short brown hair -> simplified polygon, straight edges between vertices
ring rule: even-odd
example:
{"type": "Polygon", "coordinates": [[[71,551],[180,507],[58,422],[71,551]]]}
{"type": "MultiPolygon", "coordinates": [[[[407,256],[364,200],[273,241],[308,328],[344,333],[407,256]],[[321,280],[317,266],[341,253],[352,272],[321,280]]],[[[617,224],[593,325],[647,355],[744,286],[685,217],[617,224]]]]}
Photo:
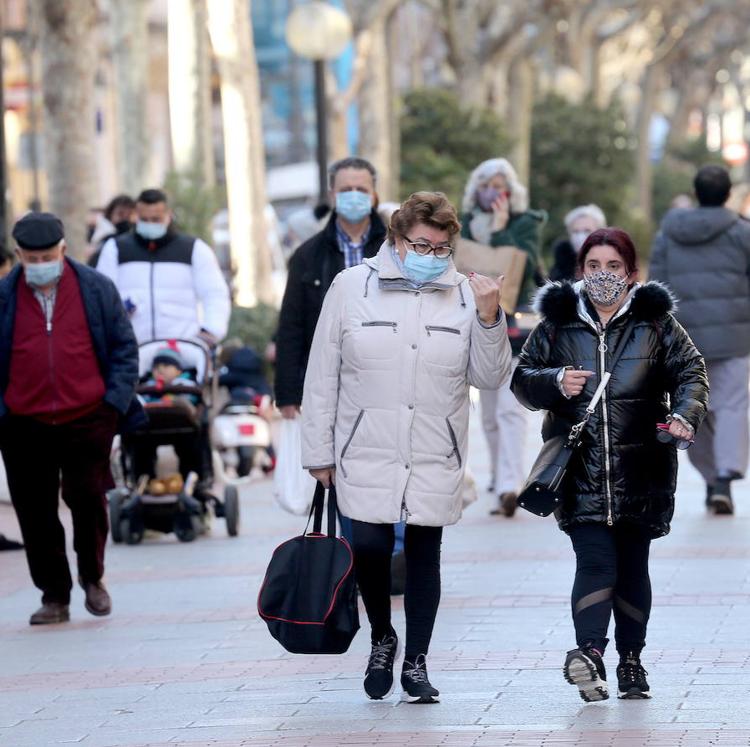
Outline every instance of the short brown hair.
{"type": "Polygon", "coordinates": [[[416,223],[423,223],[439,230],[448,231],[451,242],[455,235],[459,233],[461,227],[456,210],[443,192],[420,191],[413,194],[392,214],[388,229],[388,239],[392,244],[397,236],[405,236],[416,223]]]}

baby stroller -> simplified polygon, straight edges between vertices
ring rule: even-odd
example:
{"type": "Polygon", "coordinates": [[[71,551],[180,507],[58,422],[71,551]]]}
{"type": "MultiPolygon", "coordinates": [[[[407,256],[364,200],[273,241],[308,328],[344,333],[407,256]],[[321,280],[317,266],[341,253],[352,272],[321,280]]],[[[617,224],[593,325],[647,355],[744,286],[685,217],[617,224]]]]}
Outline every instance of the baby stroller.
{"type": "Polygon", "coordinates": [[[181,381],[155,387],[153,381],[139,385],[138,395],[150,401],[143,402],[149,423],[122,438],[121,445],[122,485],[108,492],[111,531],[113,542],[140,543],[146,529],[175,534],[180,541],[188,542],[207,531],[212,515],[225,518],[228,535],[237,536],[239,527],[239,500],[237,486],[224,485],[223,502],[211,490],[214,474],[213,465],[215,454],[208,439],[211,429],[209,413],[215,392],[214,368],[211,351],[201,342],[194,340],[156,340],[139,345],[139,372],[142,383],[148,378],[154,356],[161,348],[178,346],[187,374],[181,381]],[[142,452],[156,454],[155,472],[164,474],[162,462],[167,460],[163,446],[171,446],[179,453],[181,464],[186,454],[191,455],[190,470],[184,477],[176,474],[166,479],[155,480],[143,464],[142,452]]]}

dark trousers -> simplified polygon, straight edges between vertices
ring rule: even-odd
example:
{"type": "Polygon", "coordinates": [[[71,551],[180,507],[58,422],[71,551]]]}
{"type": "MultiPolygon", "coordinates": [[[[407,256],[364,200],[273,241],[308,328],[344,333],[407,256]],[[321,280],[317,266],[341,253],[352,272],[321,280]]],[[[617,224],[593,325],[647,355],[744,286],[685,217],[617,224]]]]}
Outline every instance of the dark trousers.
{"type": "Polygon", "coordinates": [[[583,524],[572,527],[569,532],[577,560],[575,580],[572,593],[572,612],[578,646],[590,643],[602,653],[608,643],[607,632],[610,618],[614,613],[616,650],[623,655],[631,651],[638,654],[645,645],[652,598],[648,566],[650,538],[642,529],[631,525],[616,525],[612,528],[602,524],[583,524]]]}
{"type": "Polygon", "coordinates": [[[0,431],[0,446],[5,464],[11,498],[21,529],[32,580],[43,593],[43,602],[69,603],[72,581],[65,550],[65,532],[58,515],[59,496],[62,485],[62,497],[72,513],[74,548],[77,556],[78,574],[83,582],[98,582],[104,574],[104,552],[108,529],[108,517],[105,493],[113,484],[110,469],[110,452],[117,425],[117,412],[103,403],[95,412],[65,424],[49,425],[28,417],[7,416],[0,431]]]}
{"type": "MultiPolygon", "coordinates": [[[[407,660],[412,661],[420,654],[427,654],[439,603],[441,587],[440,576],[440,551],[443,527],[405,526],[404,549],[406,568],[406,581],[404,595],[404,603],[406,622],[406,638],[405,655],[407,660]]],[[[388,524],[376,524],[352,520],[356,577],[371,627],[372,643],[379,641],[391,631],[391,560],[395,539],[394,525],[388,524]]]]}

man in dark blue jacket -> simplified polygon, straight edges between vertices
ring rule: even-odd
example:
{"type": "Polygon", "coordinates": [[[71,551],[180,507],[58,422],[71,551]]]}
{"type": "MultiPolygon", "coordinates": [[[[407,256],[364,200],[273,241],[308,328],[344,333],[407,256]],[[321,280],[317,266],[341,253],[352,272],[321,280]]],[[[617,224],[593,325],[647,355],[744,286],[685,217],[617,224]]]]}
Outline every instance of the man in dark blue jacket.
{"type": "Polygon", "coordinates": [[[85,607],[93,615],[108,615],[112,602],[102,582],[108,521],[105,491],[113,486],[109,466],[112,441],[121,419],[138,407],[133,395],[138,376],[138,351],[133,331],[114,284],[96,271],[67,258],[62,222],[50,213],[29,213],[16,223],[13,232],[19,264],[0,284],[0,447],[6,468],[11,498],[18,518],[33,582],[42,592],[42,605],[30,618],[31,625],[67,622],[72,581],[65,551],[65,534],[57,513],[59,492],[71,510],[79,581],[85,592],[85,607]]]}

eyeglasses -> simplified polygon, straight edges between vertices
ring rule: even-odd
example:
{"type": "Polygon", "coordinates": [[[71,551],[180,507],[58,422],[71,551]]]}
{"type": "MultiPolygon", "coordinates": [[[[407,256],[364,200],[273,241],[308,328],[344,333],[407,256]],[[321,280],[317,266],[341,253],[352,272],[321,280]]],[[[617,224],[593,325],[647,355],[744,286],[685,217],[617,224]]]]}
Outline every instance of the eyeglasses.
{"type": "Polygon", "coordinates": [[[410,245],[416,253],[423,256],[432,253],[439,258],[449,258],[453,253],[453,247],[449,244],[444,244],[434,245],[422,239],[415,240],[411,240],[404,236],[404,241],[410,245]]]}
{"type": "Polygon", "coordinates": [[[678,450],[687,450],[695,441],[691,439],[687,440],[678,438],[669,433],[669,424],[658,423],[656,436],[657,440],[661,443],[674,445],[678,450]]]}

